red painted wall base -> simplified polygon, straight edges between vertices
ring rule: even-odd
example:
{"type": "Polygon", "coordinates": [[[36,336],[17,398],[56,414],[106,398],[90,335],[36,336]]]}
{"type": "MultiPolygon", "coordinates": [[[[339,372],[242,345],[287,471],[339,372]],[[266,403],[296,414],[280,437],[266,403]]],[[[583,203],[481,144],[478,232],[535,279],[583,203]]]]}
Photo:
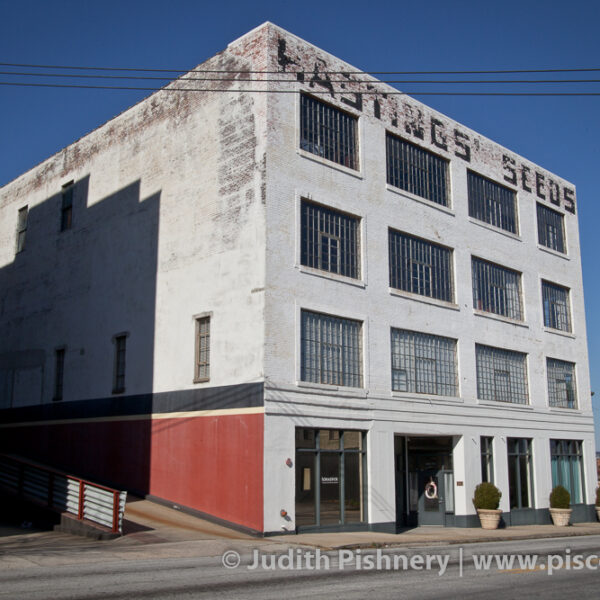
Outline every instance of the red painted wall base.
{"type": "Polygon", "coordinates": [[[142,494],[147,494],[209,514],[221,519],[258,531],[263,531],[263,414],[231,414],[231,415],[125,420],[93,420],[81,422],[21,426],[2,430],[2,447],[5,451],[26,456],[77,475],[142,494]]]}

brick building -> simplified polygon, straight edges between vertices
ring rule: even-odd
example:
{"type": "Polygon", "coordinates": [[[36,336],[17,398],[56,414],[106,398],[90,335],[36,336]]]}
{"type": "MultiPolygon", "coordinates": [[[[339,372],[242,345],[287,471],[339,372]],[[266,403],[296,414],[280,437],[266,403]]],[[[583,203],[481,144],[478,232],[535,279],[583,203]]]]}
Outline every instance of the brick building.
{"type": "Polygon", "coordinates": [[[263,534],[312,529],[363,528],[390,530],[413,524],[477,525],[471,498],[479,481],[492,480],[501,490],[505,523],[548,523],[548,494],[558,482],[571,490],[575,521],[591,519],[596,481],[595,456],[575,191],[572,184],[268,22],[232,43],[222,52],[0,189],[0,443],[2,448],[263,534]],[[222,81],[199,82],[207,70],[223,71],[222,81]]]}

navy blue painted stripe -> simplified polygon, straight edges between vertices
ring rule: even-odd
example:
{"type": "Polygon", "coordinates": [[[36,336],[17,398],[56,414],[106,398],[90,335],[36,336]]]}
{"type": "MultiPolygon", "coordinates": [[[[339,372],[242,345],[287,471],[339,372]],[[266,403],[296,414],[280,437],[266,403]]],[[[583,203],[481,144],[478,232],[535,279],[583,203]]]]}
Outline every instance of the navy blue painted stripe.
{"type": "Polygon", "coordinates": [[[254,383],[174,391],[151,394],[115,396],[97,399],[57,402],[31,406],[0,410],[0,424],[5,424],[35,421],[47,421],[71,419],[113,417],[194,411],[215,410],[260,407],[264,405],[264,383],[254,383]]]}

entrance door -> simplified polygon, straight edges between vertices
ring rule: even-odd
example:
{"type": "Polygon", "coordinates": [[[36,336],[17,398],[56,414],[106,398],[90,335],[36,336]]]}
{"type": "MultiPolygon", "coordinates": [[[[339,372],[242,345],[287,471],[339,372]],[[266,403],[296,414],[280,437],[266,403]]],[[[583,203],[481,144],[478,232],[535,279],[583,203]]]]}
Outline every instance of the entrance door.
{"type": "Polygon", "coordinates": [[[432,469],[420,471],[418,478],[419,494],[418,503],[419,525],[438,525],[443,526],[445,523],[444,479],[441,472],[437,470],[432,469]]]}

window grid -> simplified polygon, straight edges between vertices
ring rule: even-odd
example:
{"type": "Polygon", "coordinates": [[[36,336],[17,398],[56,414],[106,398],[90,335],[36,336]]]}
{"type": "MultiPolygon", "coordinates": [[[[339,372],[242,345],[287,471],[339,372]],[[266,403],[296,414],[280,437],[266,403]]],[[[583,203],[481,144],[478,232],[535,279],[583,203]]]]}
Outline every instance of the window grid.
{"type": "Polygon", "coordinates": [[[549,405],[550,407],[568,408],[572,409],[577,408],[577,400],[575,374],[575,364],[570,362],[547,358],[547,366],[549,405]]]}
{"type": "Polygon", "coordinates": [[[387,133],[386,137],[387,157],[387,183],[444,206],[448,206],[447,161],[430,152],[387,133]]]}
{"type": "Polygon", "coordinates": [[[396,391],[449,396],[456,396],[458,391],[456,371],[456,340],[439,336],[398,329],[391,329],[392,389],[396,391]]]}
{"type": "Polygon", "coordinates": [[[63,186],[61,202],[61,232],[71,228],[72,224],[72,214],[73,192],[73,184],[68,184],[63,186]]]}
{"type": "Polygon", "coordinates": [[[575,440],[550,440],[551,452],[552,482],[553,486],[561,485],[567,489],[571,496],[571,505],[583,502],[583,485],[582,450],[581,441],[575,440]]]}
{"type": "Polygon", "coordinates": [[[126,335],[122,335],[115,338],[115,375],[113,393],[121,393],[125,391],[125,377],[126,355],[126,335]]]}
{"type": "Polygon", "coordinates": [[[528,397],[526,361],[526,354],[482,345],[476,345],[477,390],[479,399],[521,404],[528,404],[528,397]]]}
{"type": "Polygon", "coordinates": [[[564,254],[565,252],[564,227],[564,219],[562,214],[538,203],[537,208],[538,238],[539,244],[564,254]]]}
{"type": "Polygon", "coordinates": [[[28,205],[18,210],[17,238],[16,243],[16,253],[22,252],[25,248],[26,235],[28,224],[28,205]]]}
{"type": "Polygon", "coordinates": [[[210,377],[210,317],[204,317],[196,319],[196,355],[195,382],[208,381],[210,377]]]}
{"type": "Polygon", "coordinates": [[[359,219],[328,208],[311,203],[303,200],[301,210],[301,263],[307,266],[357,279],[360,277],[360,270],[359,219]]]}
{"type": "Polygon", "coordinates": [[[302,311],[301,320],[301,379],[308,382],[355,387],[362,387],[363,383],[362,372],[362,343],[361,338],[362,322],[306,311],[302,311]]]}
{"type": "Polygon", "coordinates": [[[509,189],[470,171],[468,171],[468,192],[469,214],[472,217],[512,233],[517,233],[516,203],[515,193],[509,189]]]}
{"type": "Polygon", "coordinates": [[[547,327],[568,332],[571,332],[571,322],[569,304],[569,289],[546,281],[542,281],[542,294],[544,317],[544,325],[547,327]]]}
{"type": "Polygon", "coordinates": [[[301,122],[300,126],[301,132],[300,147],[304,150],[355,170],[358,168],[358,154],[356,128],[357,119],[335,108],[306,95],[301,95],[301,122]]]}
{"type": "Polygon", "coordinates": [[[521,274],[516,271],[473,257],[472,264],[473,304],[475,309],[496,314],[518,320],[522,320],[521,285],[521,274]]]}
{"type": "Polygon", "coordinates": [[[65,348],[61,348],[56,350],[55,355],[55,373],[54,400],[58,401],[63,399],[64,366],[65,354],[65,348]]]}
{"type": "Polygon", "coordinates": [[[395,231],[389,230],[390,287],[449,302],[453,302],[453,288],[451,264],[451,250],[433,243],[395,231]]]}

